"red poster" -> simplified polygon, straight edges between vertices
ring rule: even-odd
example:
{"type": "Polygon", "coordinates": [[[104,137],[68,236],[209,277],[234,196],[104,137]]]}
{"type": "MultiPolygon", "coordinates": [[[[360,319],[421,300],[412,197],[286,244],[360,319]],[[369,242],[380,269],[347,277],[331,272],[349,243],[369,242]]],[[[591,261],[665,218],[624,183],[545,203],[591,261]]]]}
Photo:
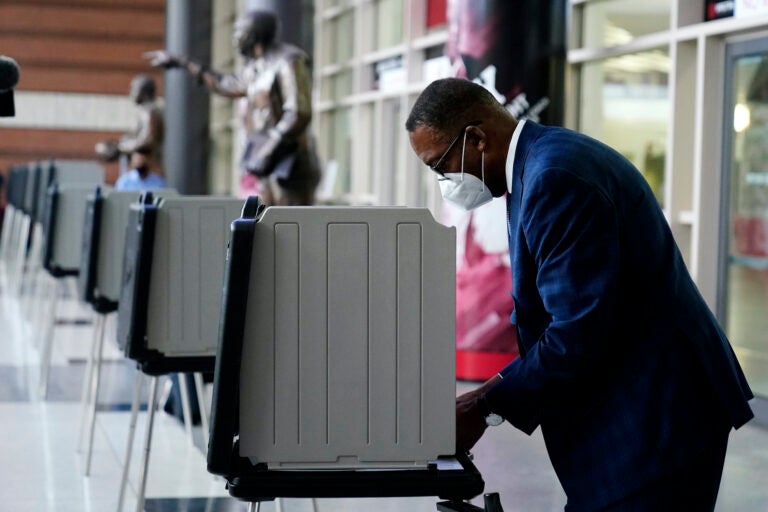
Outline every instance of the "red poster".
{"type": "Polygon", "coordinates": [[[445,24],[447,19],[446,14],[446,4],[447,0],[429,0],[427,7],[427,28],[429,28],[445,24]]]}

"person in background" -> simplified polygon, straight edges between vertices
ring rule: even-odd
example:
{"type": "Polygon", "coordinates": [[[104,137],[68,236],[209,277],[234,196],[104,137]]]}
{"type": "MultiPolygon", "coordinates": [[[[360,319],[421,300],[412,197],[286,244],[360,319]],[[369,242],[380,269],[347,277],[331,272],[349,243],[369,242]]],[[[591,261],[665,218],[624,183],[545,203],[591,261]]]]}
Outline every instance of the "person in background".
{"type": "Polygon", "coordinates": [[[245,60],[243,70],[232,74],[221,74],[184,56],[176,56],[164,50],[146,53],[152,64],[168,69],[182,68],[214,93],[233,98],[244,98],[246,102],[243,119],[247,140],[241,161],[241,169],[261,179],[262,197],[266,204],[289,205],[310,205],[314,203],[315,190],[320,178],[319,166],[308,131],[312,113],[311,96],[311,81],[307,67],[308,57],[304,51],[292,45],[281,42],[278,38],[279,22],[274,11],[254,10],[245,13],[235,22],[233,36],[238,49],[245,60]]]}
{"type": "Polygon", "coordinates": [[[517,330],[520,356],[475,390],[457,397],[457,451],[470,450],[489,427],[507,422],[529,435],[540,426],[551,462],[567,496],[566,511],[711,511],[715,507],[730,430],[742,426],[754,416],[748,402],[753,397],[730,343],[693,282],[662,211],[645,179],[627,159],[601,142],[567,129],[540,125],[530,120],[518,122],[485,88],[463,79],[449,78],[432,82],[417,99],[405,124],[413,151],[434,172],[444,198],[468,210],[506,194],[508,231],[515,307],[511,320],[517,330]]]}
{"type": "Polygon", "coordinates": [[[149,190],[165,188],[166,184],[165,179],[159,174],[151,170],[150,165],[150,156],[148,151],[142,150],[138,150],[131,153],[130,164],[130,170],[119,177],[115,184],[115,190],[149,190]]]}
{"type": "Polygon", "coordinates": [[[96,144],[95,151],[102,159],[109,162],[117,160],[122,155],[131,155],[137,152],[141,152],[150,170],[155,174],[162,175],[162,151],[164,135],[164,118],[163,111],[156,97],[156,83],[149,75],[139,74],[132,79],[130,87],[129,97],[139,108],[139,114],[136,129],[131,133],[125,134],[119,141],[109,140],[102,141],[96,144]]]}

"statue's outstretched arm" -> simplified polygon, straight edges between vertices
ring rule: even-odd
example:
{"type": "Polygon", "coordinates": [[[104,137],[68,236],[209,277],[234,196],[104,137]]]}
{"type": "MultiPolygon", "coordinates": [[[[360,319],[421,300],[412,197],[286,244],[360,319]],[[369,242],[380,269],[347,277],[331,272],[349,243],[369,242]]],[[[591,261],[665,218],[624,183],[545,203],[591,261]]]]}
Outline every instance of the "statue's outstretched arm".
{"type": "Polygon", "coordinates": [[[173,54],[165,50],[158,50],[145,53],[144,57],[150,60],[151,66],[160,67],[167,69],[180,68],[185,70],[189,74],[197,79],[198,83],[206,86],[209,90],[223,96],[232,97],[241,97],[246,95],[247,89],[246,85],[238,74],[223,74],[204,65],[194,62],[186,57],[173,54]]]}

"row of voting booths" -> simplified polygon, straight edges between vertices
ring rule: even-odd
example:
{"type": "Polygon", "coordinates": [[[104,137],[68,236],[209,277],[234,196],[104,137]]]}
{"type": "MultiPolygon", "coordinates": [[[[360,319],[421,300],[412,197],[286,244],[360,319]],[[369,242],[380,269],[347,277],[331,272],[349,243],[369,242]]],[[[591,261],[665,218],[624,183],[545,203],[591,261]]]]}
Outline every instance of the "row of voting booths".
{"type": "MultiPolygon", "coordinates": [[[[104,343],[114,343],[138,367],[118,510],[122,508],[144,379],[150,379],[149,401],[136,511],[142,511],[160,377],[174,373],[194,373],[197,394],[203,397],[201,372],[214,372],[210,422],[205,404],[201,406],[209,472],[223,477],[231,496],[254,504],[279,498],[437,496],[439,510],[482,510],[463,502],[481,493],[485,484],[466,454],[455,454],[455,230],[439,225],[426,209],[395,207],[266,207],[257,199],[181,195],[170,189],[142,192],[117,191],[104,184],[103,169],[92,161],[53,161],[11,168],[8,186],[8,209],[0,243],[0,258],[17,297],[31,317],[46,309],[37,338],[41,354],[40,394],[45,395],[51,347],[55,341],[56,299],[67,281],[93,315],[93,336],[83,389],[81,441],[87,442],[86,475],[90,474],[94,425],[104,343]],[[113,313],[117,319],[116,339],[105,340],[105,318],[113,313]],[[34,307],[47,298],[48,308],[34,307]]],[[[182,401],[188,414],[188,390],[182,385],[182,401]]],[[[490,495],[486,510],[502,510],[490,495]]]]}

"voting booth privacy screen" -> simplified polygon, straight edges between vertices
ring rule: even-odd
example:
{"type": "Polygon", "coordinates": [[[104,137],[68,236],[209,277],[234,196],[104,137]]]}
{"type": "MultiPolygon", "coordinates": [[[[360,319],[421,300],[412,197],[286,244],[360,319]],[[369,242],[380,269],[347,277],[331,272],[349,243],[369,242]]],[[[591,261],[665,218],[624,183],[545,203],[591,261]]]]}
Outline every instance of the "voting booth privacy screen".
{"type": "MultiPolygon", "coordinates": [[[[239,455],[272,468],[302,469],[395,468],[426,468],[430,460],[455,453],[455,374],[454,370],[455,304],[455,231],[436,222],[427,209],[406,208],[268,207],[254,227],[247,293],[225,299],[224,303],[244,307],[244,325],[231,331],[243,333],[235,343],[242,345],[239,385],[239,455]]],[[[232,244],[231,253],[242,249],[232,244]]]]}
{"type": "Polygon", "coordinates": [[[152,194],[146,192],[139,202],[132,204],[127,220],[117,326],[118,344],[128,357],[142,363],[146,374],[163,374],[173,360],[186,359],[192,366],[182,371],[202,371],[193,368],[197,361],[204,363],[216,353],[218,324],[227,241],[227,227],[239,216],[242,200],[207,196],[165,196],[152,198],[152,194]]]}

